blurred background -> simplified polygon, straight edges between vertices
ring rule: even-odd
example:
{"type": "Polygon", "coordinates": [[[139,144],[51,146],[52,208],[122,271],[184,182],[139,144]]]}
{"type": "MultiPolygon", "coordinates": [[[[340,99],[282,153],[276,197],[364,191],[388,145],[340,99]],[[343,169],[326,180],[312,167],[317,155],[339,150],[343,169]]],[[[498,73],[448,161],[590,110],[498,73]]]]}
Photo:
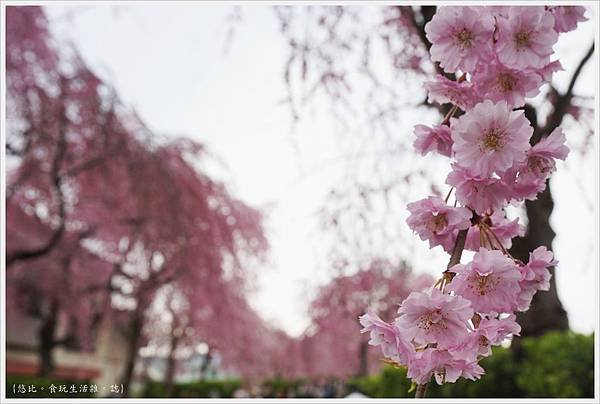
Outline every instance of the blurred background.
{"type": "MultiPolygon", "coordinates": [[[[412,126],[440,122],[444,108],[428,103],[422,82],[435,74],[423,28],[436,11],[433,6],[311,7],[230,6],[190,4],[28,6],[6,6],[6,222],[6,392],[15,397],[48,396],[48,389],[22,393],[13,385],[75,385],[76,389],[49,396],[195,397],[412,397],[404,371],[384,364],[379,353],[359,331],[358,316],[370,308],[389,321],[409,292],[431,286],[448,262],[442,249],[431,250],[406,226],[406,203],[433,194],[445,195],[448,162],[436,156],[421,157],[412,150],[412,126]],[[82,391],[81,384],[98,385],[98,392],[82,391]]],[[[530,311],[519,318],[523,332],[482,362],[487,374],[479,381],[430,387],[429,397],[592,397],[594,389],[594,347],[596,275],[594,121],[594,9],[587,8],[588,20],[560,38],[555,53],[564,68],[525,109],[539,132],[547,135],[558,123],[564,127],[571,154],[559,167],[539,200],[510,210],[510,216],[536,225],[510,252],[524,259],[538,244],[552,247],[558,260],[550,292],[539,292],[530,311]]]]}

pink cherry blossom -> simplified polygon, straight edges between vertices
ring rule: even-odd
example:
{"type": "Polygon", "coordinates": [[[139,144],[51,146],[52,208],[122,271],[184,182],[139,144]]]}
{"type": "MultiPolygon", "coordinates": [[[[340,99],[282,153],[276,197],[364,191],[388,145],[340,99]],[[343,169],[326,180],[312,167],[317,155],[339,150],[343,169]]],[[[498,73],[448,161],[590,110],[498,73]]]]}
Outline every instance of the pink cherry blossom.
{"type": "Polygon", "coordinates": [[[516,311],[524,312],[529,310],[532,301],[535,294],[536,294],[537,290],[533,284],[526,282],[520,282],[521,289],[517,295],[516,306],[516,311]]]}
{"type": "Polygon", "coordinates": [[[477,69],[473,74],[473,78],[478,96],[482,99],[489,99],[495,102],[504,101],[512,108],[520,107],[525,104],[525,98],[535,97],[539,92],[539,88],[542,82],[542,77],[535,73],[520,69],[515,69],[505,66],[497,60],[487,63],[482,63],[478,65],[477,69]]]}
{"type": "Polygon", "coordinates": [[[428,102],[432,103],[436,102],[440,104],[451,103],[464,110],[472,108],[478,100],[478,99],[471,83],[467,81],[462,81],[462,82],[451,80],[441,75],[437,75],[434,80],[426,82],[423,85],[428,92],[428,102]]]}
{"type": "Polygon", "coordinates": [[[463,342],[458,345],[447,349],[456,357],[463,355],[473,355],[481,357],[486,357],[492,355],[492,346],[499,345],[511,335],[519,335],[521,328],[515,320],[516,316],[512,314],[507,317],[501,319],[494,316],[480,318],[478,325],[468,336],[463,342]]]}
{"type": "Polygon", "coordinates": [[[447,184],[453,186],[456,190],[455,194],[457,199],[461,204],[474,210],[479,214],[491,213],[497,209],[501,209],[512,191],[500,179],[492,178],[478,174],[457,164],[452,165],[453,170],[449,174],[446,180],[447,184]]]}
{"type": "Polygon", "coordinates": [[[482,15],[487,13],[488,14],[494,18],[498,17],[502,17],[507,18],[510,7],[508,6],[487,6],[483,7],[476,7],[480,13],[482,15]]]}
{"type": "MultiPolygon", "coordinates": [[[[505,249],[509,249],[512,245],[512,238],[525,236],[525,226],[519,224],[519,219],[509,220],[505,217],[505,213],[501,210],[497,210],[485,220],[491,231],[497,237],[489,236],[496,247],[499,247],[497,242],[499,241],[505,249]]],[[[482,247],[481,242],[479,226],[475,225],[468,230],[465,246],[465,249],[473,251],[477,251],[482,247]]]]}
{"type": "Polygon", "coordinates": [[[516,316],[512,314],[507,317],[501,319],[495,318],[483,318],[477,328],[481,334],[485,336],[492,345],[500,345],[508,336],[512,335],[516,336],[520,335],[521,327],[516,321],[516,316]]]}
{"type": "Polygon", "coordinates": [[[554,17],[541,6],[517,6],[509,8],[508,18],[497,18],[497,37],[496,50],[500,61],[506,65],[517,68],[534,67],[539,68],[547,64],[553,51],[552,47],[558,39],[558,35],[554,29],[554,17]]]}
{"type": "Polygon", "coordinates": [[[579,6],[551,6],[547,9],[553,14],[555,20],[554,23],[554,30],[559,33],[568,32],[576,29],[578,23],[588,20],[584,15],[585,13],[585,7],[579,6]]]}
{"type": "Polygon", "coordinates": [[[513,261],[498,250],[488,250],[482,247],[474,256],[472,262],[465,265],[458,264],[450,269],[456,274],[449,286],[452,291],[471,301],[475,311],[481,313],[499,313],[512,311],[514,302],[520,290],[519,283],[521,275],[517,266],[513,261]]]}
{"type": "Polygon", "coordinates": [[[478,354],[484,356],[488,356],[492,354],[491,346],[500,345],[509,335],[519,335],[521,328],[517,322],[516,324],[516,316],[512,314],[507,317],[502,319],[485,317],[481,319],[480,323],[472,334],[478,345],[478,354]]]}
{"type": "Polygon", "coordinates": [[[426,37],[432,44],[430,51],[432,60],[439,62],[441,67],[447,72],[452,73],[459,69],[463,71],[472,71],[480,59],[485,57],[491,52],[494,27],[493,20],[488,13],[480,14],[475,7],[441,7],[429,23],[425,27],[426,37]]]}
{"type": "Polygon", "coordinates": [[[533,282],[538,290],[548,290],[550,287],[549,281],[551,276],[547,268],[557,265],[558,261],[554,260],[552,251],[547,250],[546,246],[540,246],[530,253],[529,262],[520,268],[522,276],[522,280],[528,282],[533,282]]]}
{"type": "Polygon", "coordinates": [[[542,139],[527,152],[527,156],[525,161],[514,166],[503,175],[502,180],[511,191],[510,199],[517,201],[525,199],[534,200],[540,192],[544,191],[546,180],[556,168],[556,164],[555,159],[565,160],[569,152],[569,148],[565,144],[566,138],[560,126],[554,130],[548,137],[542,139]]]}
{"type": "Polygon", "coordinates": [[[525,200],[533,200],[537,199],[537,195],[545,189],[546,184],[544,178],[526,170],[520,171],[511,169],[502,175],[502,181],[510,192],[507,198],[510,201],[519,202],[525,200]]]}
{"type": "Polygon", "coordinates": [[[373,313],[367,313],[359,317],[359,321],[364,328],[360,332],[370,332],[370,338],[369,345],[380,346],[384,356],[399,363],[408,363],[410,359],[414,356],[415,350],[413,345],[403,337],[401,332],[396,325],[387,323],[373,313]]]}
{"type": "Polygon", "coordinates": [[[540,246],[530,253],[529,262],[525,265],[519,267],[522,277],[519,283],[520,291],[517,297],[517,311],[527,311],[535,294],[539,290],[548,290],[550,286],[550,281],[551,275],[548,268],[556,265],[558,262],[553,259],[553,253],[543,246],[540,246]]]}
{"type": "Polygon", "coordinates": [[[415,150],[424,156],[430,152],[435,151],[443,156],[450,157],[452,148],[452,140],[449,126],[445,125],[437,125],[432,128],[425,125],[419,125],[414,126],[414,132],[416,138],[413,144],[415,150]]]}
{"type": "Polygon", "coordinates": [[[557,127],[550,135],[542,139],[527,152],[527,169],[532,172],[537,173],[541,176],[547,176],[556,169],[555,159],[565,160],[569,152],[569,148],[565,145],[566,141],[566,138],[561,128],[557,127]]]}
{"type": "Polygon", "coordinates": [[[412,292],[401,304],[398,312],[400,316],[396,319],[396,324],[408,339],[413,339],[418,344],[437,343],[439,347],[447,347],[457,343],[467,336],[467,321],[473,316],[473,310],[469,301],[459,296],[444,295],[438,288],[423,292],[412,292]]]}
{"type": "Polygon", "coordinates": [[[533,133],[533,129],[522,111],[512,111],[505,102],[494,103],[488,100],[478,104],[471,110],[459,118],[451,120],[452,138],[454,142],[453,149],[456,158],[463,165],[469,167],[476,172],[484,176],[494,173],[501,173],[505,171],[516,163],[525,159],[526,151],[530,148],[529,139],[533,133]]]}
{"type": "Polygon", "coordinates": [[[542,79],[546,83],[550,83],[552,80],[553,74],[559,71],[563,71],[564,69],[559,61],[555,60],[540,68],[534,70],[542,79]]]}
{"type": "Polygon", "coordinates": [[[452,207],[447,205],[440,197],[431,196],[427,198],[407,205],[410,215],[407,219],[408,226],[418,234],[422,240],[429,240],[430,249],[440,244],[446,251],[450,252],[454,244],[458,231],[469,228],[472,214],[468,209],[460,207],[452,207]]]}
{"type": "Polygon", "coordinates": [[[407,376],[411,378],[416,384],[426,384],[433,375],[436,381],[440,385],[447,382],[454,383],[460,376],[471,380],[479,379],[484,373],[483,368],[478,364],[477,359],[470,355],[463,357],[459,355],[453,354],[446,350],[440,350],[436,348],[429,348],[417,353],[416,357],[409,366],[407,376]]]}

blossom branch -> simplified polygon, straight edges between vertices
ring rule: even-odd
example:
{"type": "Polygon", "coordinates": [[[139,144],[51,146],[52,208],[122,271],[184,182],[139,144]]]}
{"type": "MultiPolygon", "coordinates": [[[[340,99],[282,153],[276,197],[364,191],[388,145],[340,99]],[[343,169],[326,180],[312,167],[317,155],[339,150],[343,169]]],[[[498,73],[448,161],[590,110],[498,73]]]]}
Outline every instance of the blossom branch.
{"type": "Polygon", "coordinates": [[[576,83],[583,68],[593,54],[595,49],[595,45],[593,42],[592,44],[578,65],[569,83],[568,89],[564,94],[560,95],[554,105],[554,109],[542,131],[541,134],[547,135],[552,130],[560,125],[570,106],[573,95],[573,90],[576,83]]]}
{"type": "Polygon", "coordinates": [[[424,384],[418,385],[416,389],[415,398],[424,398],[426,394],[427,386],[428,384],[426,383],[424,384]]]}
{"type": "MultiPolygon", "coordinates": [[[[468,229],[464,229],[459,231],[456,240],[446,271],[444,271],[444,274],[451,274],[450,269],[455,265],[459,264],[461,259],[462,253],[464,250],[468,229]]],[[[415,398],[424,398],[426,394],[427,386],[428,382],[423,384],[419,384],[416,389],[415,398]]]]}
{"type": "Polygon", "coordinates": [[[455,265],[459,264],[464,250],[468,229],[464,229],[459,231],[457,236],[455,245],[452,253],[447,267],[447,272],[455,265]]]}
{"type": "MultiPolygon", "coordinates": [[[[550,268],[556,264],[551,251],[541,245],[531,253],[527,264],[513,258],[506,249],[512,239],[523,234],[523,227],[507,218],[505,208],[511,203],[535,200],[546,187],[548,177],[556,168],[556,160],[564,160],[569,152],[563,130],[558,127],[541,140],[534,136],[541,135],[525,99],[536,96],[542,83],[549,81],[561,64],[539,55],[539,47],[551,55],[559,33],[575,29],[578,22],[586,20],[584,7],[501,7],[448,7],[439,9],[423,29],[430,46],[431,59],[447,73],[462,74],[456,81],[441,75],[423,85],[429,92],[428,100],[450,107],[441,124],[433,127],[416,124],[414,149],[422,155],[434,152],[450,158],[452,169],[444,182],[454,189],[455,201],[453,206],[436,194],[408,204],[407,225],[433,248],[440,245],[450,256],[446,271],[431,289],[411,293],[401,304],[393,324],[388,324],[369,314],[362,317],[363,331],[371,331],[371,342],[381,346],[385,356],[407,368],[407,375],[417,386],[415,398],[425,398],[427,386],[433,376],[438,384],[455,383],[460,377],[472,380],[478,379],[485,373],[478,361],[492,354],[492,347],[520,332],[515,313],[527,311],[536,292],[549,289],[550,268]],[[469,263],[460,264],[464,248],[476,252],[469,263]],[[450,123],[450,118],[460,110],[462,114],[450,123]]],[[[576,80],[583,65],[593,52],[592,48],[574,75],[572,83],[576,80]]],[[[569,103],[574,83],[564,96],[569,103]]],[[[558,105],[555,112],[569,107],[558,105]]]]}

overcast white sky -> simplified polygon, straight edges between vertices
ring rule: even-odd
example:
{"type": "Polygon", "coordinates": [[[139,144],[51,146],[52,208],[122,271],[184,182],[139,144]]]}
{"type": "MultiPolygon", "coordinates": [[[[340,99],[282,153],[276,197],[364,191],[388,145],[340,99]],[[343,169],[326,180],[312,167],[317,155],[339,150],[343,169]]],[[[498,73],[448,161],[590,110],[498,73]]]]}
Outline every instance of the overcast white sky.
{"type": "MultiPolygon", "coordinates": [[[[333,125],[325,113],[300,123],[292,136],[288,107],[279,103],[285,96],[283,73],[287,50],[272,9],[261,6],[243,7],[244,21],[239,24],[227,53],[223,52],[228,30],[226,19],[232,7],[182,3],[178,5],[78,6],[49,6],[46,10],[59,37],[73,42],[86,61],[104,78],[115,86],[125,103],[135,108],[146,123],[157,132],[172,135],[187,135],[204,143],[228,165],[234,192],[248,203],[270,210],[267,226],[271,250],[270,262],[260,272],[259,289],[252,302],[265,318],[294,335],[300,334],[307,325],[306,308],[311,289],[328,277],[322,267],[323,255],[316,214],[326,193],[339,178],[344,167],[340,165],[327,165],[315,172],[309,169],[338,155],[336,137],[331,135],[333,125]]],[[[595,200],[593,152],[584,159],[573,153],[567,166],[561,164],[552,182],[556,206],[551,222],[557,231],[554,247],[560,264],[557,276],[559,294],[568,312],[572,328],[581,332],[593,332],[595,313],[594,293],[597,280],[593,250],[595,245],[594,212],[590,206],[595,200]]],[[[555,48],[566,71],[555,77],[562,86],[593,38],[593,23],[581,24],[577,32],[566,35],[555,48]]],[[[422,242],[415,252],[414,270],[437,274],[447,258],[438,253],[432,254],[422,242]]],[[[590,62],[576,90],[593,95],[594,66],[590,62]]],[[[399,129],[411,136],[411,125],[399,129]]]]}

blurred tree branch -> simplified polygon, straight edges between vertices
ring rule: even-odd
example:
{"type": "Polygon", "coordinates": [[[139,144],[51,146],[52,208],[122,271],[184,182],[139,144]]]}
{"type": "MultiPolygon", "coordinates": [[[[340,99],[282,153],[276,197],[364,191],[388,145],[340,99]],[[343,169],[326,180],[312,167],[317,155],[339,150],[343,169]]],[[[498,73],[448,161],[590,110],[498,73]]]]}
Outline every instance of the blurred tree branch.
{"type": "Polygon", "coordinates": [[[543,128],[538,131],[536,141],[535,139],[534,145],[543,136],[548,135],[553,130],[560,125],[571,104],[573,96],[573,90],[583,68],[590,59],[594,52],[596,44],[592,43],[587,52],[580,61],[571,78],[567,91],[563,94],[559,95],[553,105],[553,110],[550,114],[543,128]]]}

